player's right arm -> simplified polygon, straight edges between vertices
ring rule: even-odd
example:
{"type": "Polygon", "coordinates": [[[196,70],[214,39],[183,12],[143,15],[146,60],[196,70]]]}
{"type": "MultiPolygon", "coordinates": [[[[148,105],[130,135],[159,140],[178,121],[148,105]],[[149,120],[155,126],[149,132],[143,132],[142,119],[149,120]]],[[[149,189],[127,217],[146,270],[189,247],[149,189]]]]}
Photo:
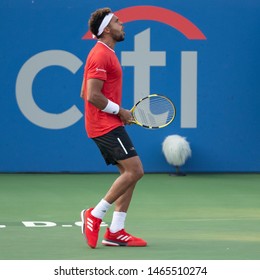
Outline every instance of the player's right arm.
{"type": "Polygon", "coordinates": [[[101,110],[103,110],[106,106],[108,102],[107,98],[103,95],[102,91],[101,91],[103,87],[104,81],[99,79],[88,79],[87,86],[87,101],[89,102],[96,107],[101,110]]]}
{"type": "MultiPolygon", "coordinates": [[[[104,96],[101,90],[102,90],[104,82],[103,80],[95,79],[91,78],[93,79],[88,79],[87,86],[87,101],[99,109],[102,110],[106,107],[108,103],[108,99],[104,96]]],[[[132,122],[133,118],[131,112],[122,108],[120,108],[118,115],[124,124],[129,124],[132,122]]]]}

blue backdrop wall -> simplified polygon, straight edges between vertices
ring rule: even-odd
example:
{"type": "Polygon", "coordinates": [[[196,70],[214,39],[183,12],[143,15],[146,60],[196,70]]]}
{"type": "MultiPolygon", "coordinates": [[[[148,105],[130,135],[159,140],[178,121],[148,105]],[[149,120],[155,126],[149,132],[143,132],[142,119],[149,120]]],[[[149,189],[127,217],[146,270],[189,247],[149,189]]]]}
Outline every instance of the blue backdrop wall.
{"type": "Polygon", "coordinates": [[[79,96],[84,64],[88,53],[95,43],[89,36],[87,22],[91,13],[98,8],[108,6],[119,15],[125,26],[126,38],[124,42],[117,44],[116,51],[123,68],[124,81],[123,86],[123,107],[130,108],[136,100],[148,93],[159,93],[167,95],[174,101],[177,109],[175,122],[163,130],[151,131],[135,126],[126,127],[142,160],[146,172],[168,172],[173,169],[166,162],[162,152],[162,143],[166,136],[176,134],[186,137],[192,149],[192,157],[186,162],[184,170],[188,172],[260,172],[260,91],[259,74],[260,54],[259,21],[260,4],[259,0],[212,0],[136,1],[40,0],[0,0],[0,31],[1,35],[0,54],[1,64],[0,83],[0,172],[114,172],[115,168],[106,166],[98,150],[92,141],[87,138],[84,127],[83,110],[83,103],[79,96]]]}

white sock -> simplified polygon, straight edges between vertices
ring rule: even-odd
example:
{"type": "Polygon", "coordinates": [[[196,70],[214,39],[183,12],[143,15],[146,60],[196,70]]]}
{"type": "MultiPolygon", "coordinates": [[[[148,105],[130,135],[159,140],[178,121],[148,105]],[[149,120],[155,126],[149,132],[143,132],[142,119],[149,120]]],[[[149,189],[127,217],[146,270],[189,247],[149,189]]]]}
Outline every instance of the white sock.
{"type": "Polygon", "coordinates": [[[110,226],[110,232],[113,233],[114,233],[122,229],[124,229],[124,226],[127,213],[125,212],[120,212],[114,211],[111,225],[110,226]]]}
{"type": "Polygon", "coordinates": [[[92,215],[97,218],[102,219],[103,219],[104,216],[111,206],[111,204],[106,201],[103,199],[102,199],[91,212],[92,215]]]}

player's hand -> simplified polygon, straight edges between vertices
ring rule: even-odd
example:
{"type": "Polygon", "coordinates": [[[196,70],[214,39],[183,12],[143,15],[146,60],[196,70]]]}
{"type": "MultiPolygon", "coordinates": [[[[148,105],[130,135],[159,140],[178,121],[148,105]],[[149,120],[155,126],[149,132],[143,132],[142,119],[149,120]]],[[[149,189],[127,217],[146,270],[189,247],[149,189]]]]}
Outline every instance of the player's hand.
{"type": "Polygon", "coordinates": [[[132,114],[130,110],[125,110],[127,109],[120,108],[118,115],[124,124],[128,124],[128,125],[132,124],[134,120],[132,114]]]}

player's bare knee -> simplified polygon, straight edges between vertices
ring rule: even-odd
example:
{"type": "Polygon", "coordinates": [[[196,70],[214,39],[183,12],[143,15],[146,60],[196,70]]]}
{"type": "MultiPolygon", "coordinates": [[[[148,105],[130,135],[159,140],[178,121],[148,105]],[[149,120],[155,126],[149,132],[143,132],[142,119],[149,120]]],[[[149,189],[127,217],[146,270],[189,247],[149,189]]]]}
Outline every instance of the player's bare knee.
{"type": "Polygon", "coordinates": [[[135,179],[136,182],[142,178],[144,174],[143,168],[139,168],[141,167],[134,169],[133,171],[133,175],[135,179]]]}
{"type": "Polygon", "coordinates": [[[130,185],[137,183],[137,181],[141,179],[144,173],[143,172],[141,168],[141,170],[137,169],[132,169],[134,170],[129,171],[124,174],[127,177],[125,177],[128,182],[129,186],[130,185]]]}

